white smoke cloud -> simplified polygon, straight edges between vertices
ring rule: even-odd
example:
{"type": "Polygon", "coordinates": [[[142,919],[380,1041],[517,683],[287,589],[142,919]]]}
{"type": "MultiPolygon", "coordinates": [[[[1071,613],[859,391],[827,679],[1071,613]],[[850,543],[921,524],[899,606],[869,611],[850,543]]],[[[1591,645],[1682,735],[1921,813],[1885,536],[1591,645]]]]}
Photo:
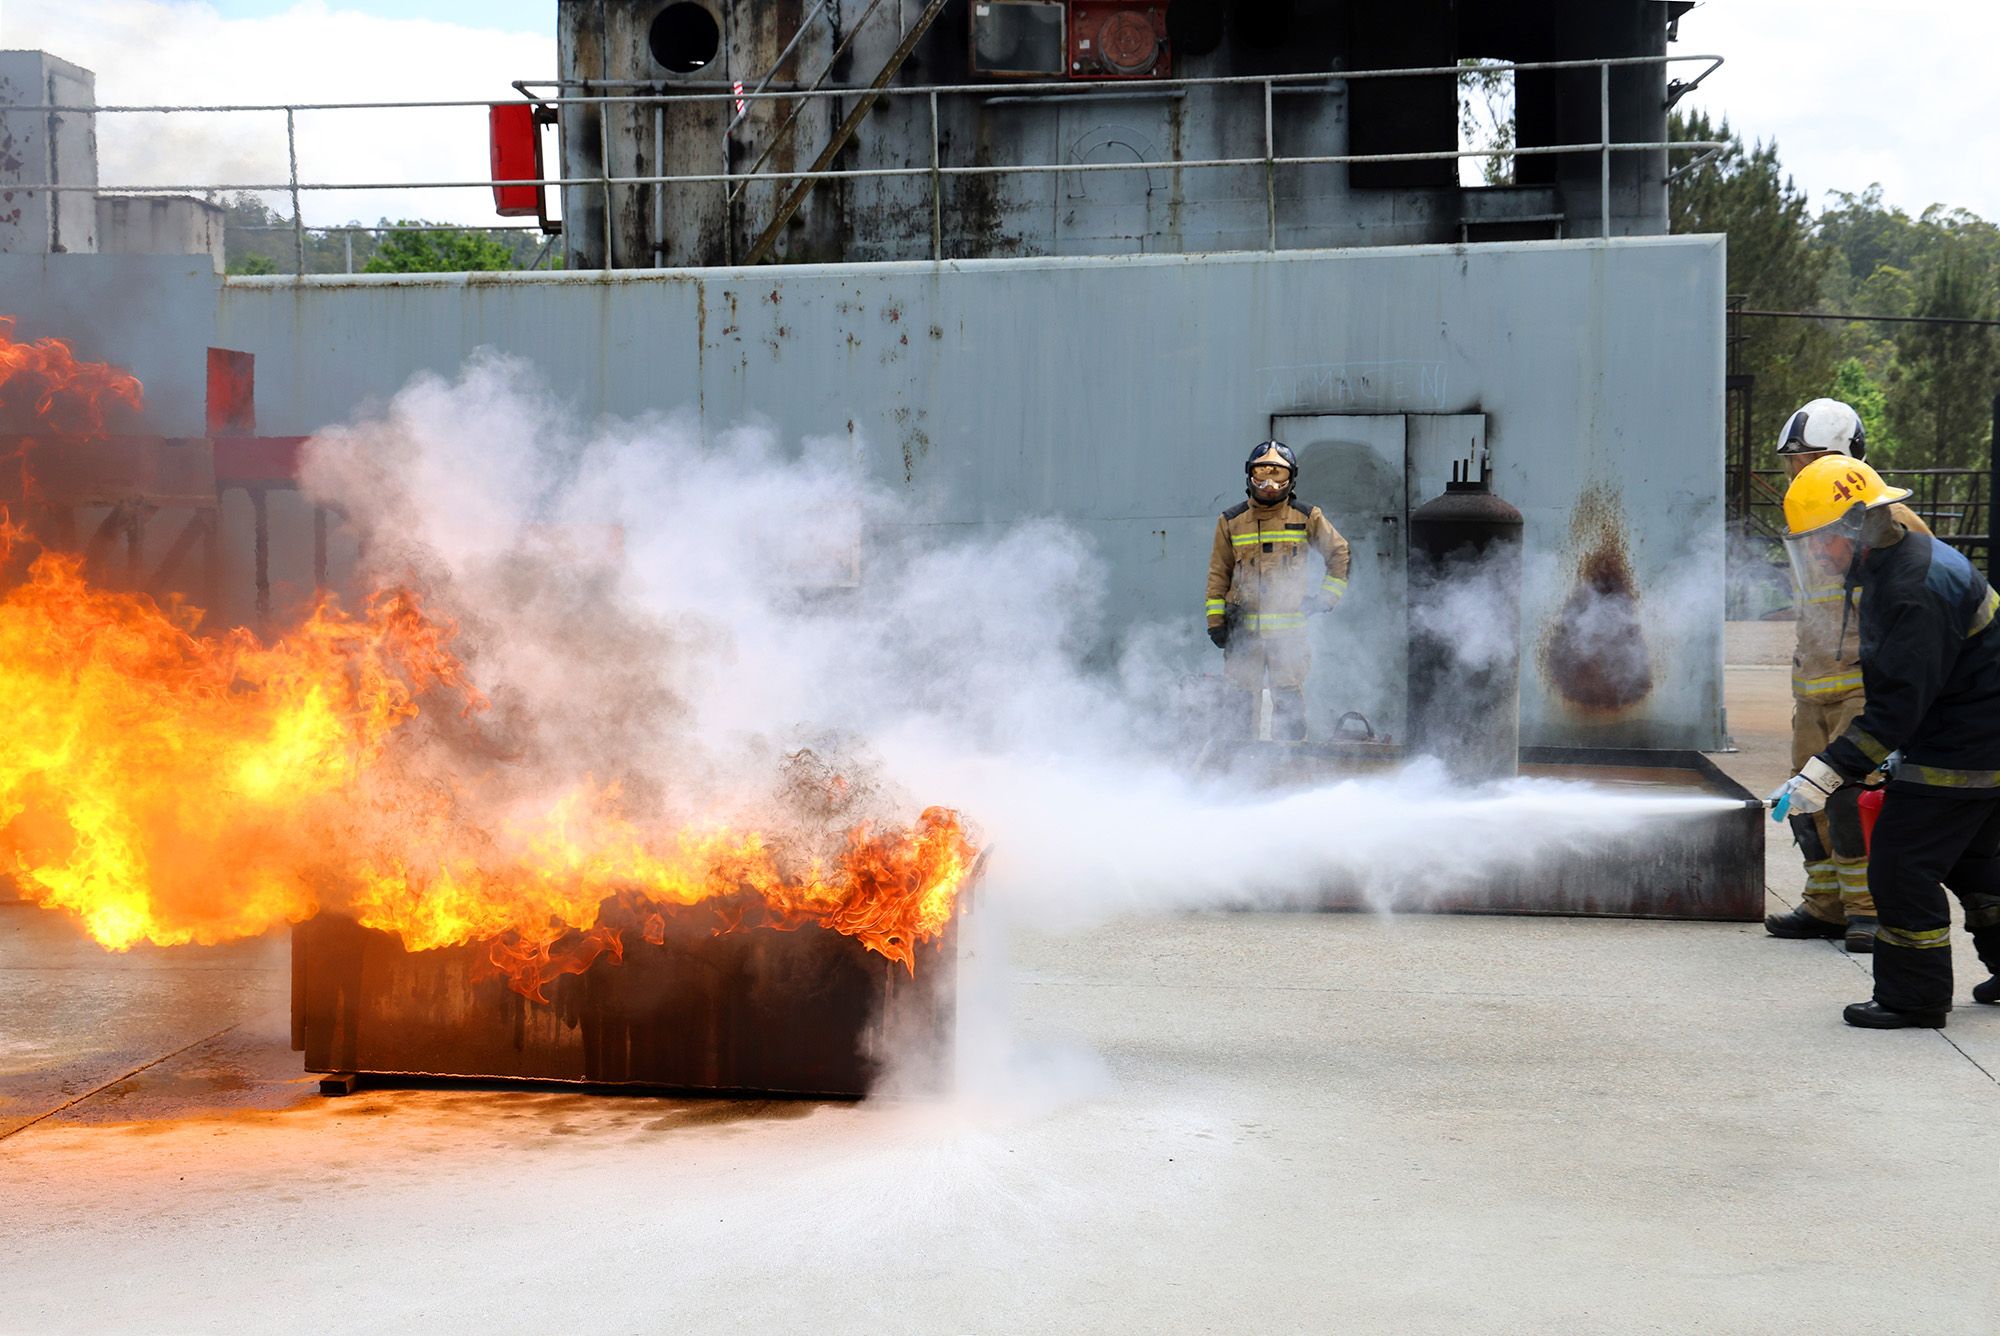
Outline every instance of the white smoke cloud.
{"type": "MultiPolygon", "coordinates": [[[[470,671],[495,704],[469,740],[442,727],[433,764],[499,771],[480,791],[515,812],[548,805],[584,778],[619,783],[634,817],[660,825],[730,814],[765,826],[788,821],[787,804],[837,770],[854,778],[856,797],[816,816],[905,822],[930,803],[960,809],[991,854],[966,939],[976,958],[960,968],[960,1074],[984,1074],[989,1084],[1088,1090],[1101,1079],[1089,1060],[1017,1053],[1007,1039],[1005,961],[1009,928],[1076,929],[1123,914],[1344,903],[1380,909],[1423,908],[1498,875],[1530,876],[1548,860],[1620,846],[1655,823],[1713,810],[1720,799],[1611,792],[1542,779],[1456,787],[1433,760],[1391,776],[1277,786],[1196,759],[1216,720],[1188,717],[1179,637],[1169,627],[1141,630],[1115,662],[1093,667],[1105,574],[1083,535],[1052,519],[970,531],[923,524],[930,506],[864,476],[862,442],[845,436],[790,445],[755,427],[704,437],[689,417],[589,422],[541,388],[526,363],[481,353],[454,380],[420,377],[378,414],[320,436],[308,456],[305,482],[316,500],[341,507],[366,547],[360,583],[408,582],[461,622],[470,671]],[[820,754],[803,772],[786,757],[803,745],[820,754]]],[[[1465,609],[1468,645],[1486,645],[1491,600],[1465,609]]]]}
{"type": "MultiPolygon", "coordinates": [[[[518,362],[480,355],[456,381],[420,378],[377,419],[325,435],[309,462],[309,486],[364,530],[373,577],[416,582],[464,620],[474,672],[495,696],[499,728],[554,788],[587,773],[674,797],[679,811],[714,789],[764,793],[779,756],[816,740],[880,773],[883,802],[945,803],[965,810],[994,846],[995,901],[1041,920],[1083,922],[1115,912],[1253,903],[1308,903],[1337,885],[1378,906],[1419,905],[1496,867],[1523,867],[1554,849],[1620,836],[1665,810],[1655,800],[1582,795],[1572,786],[1520,781],[1500,791],[1454,789],[1434,766],[1289,794],[1195,765],[1184,743],[1206,737],[1215,721],[1186,719],[1171,686],[1181,671],[1165,628],[1137,637],[1114,668],[1085,667],[1105,581],[1083,536],[1054,520],[960,533],[921,525],[926,506],[863,477],[860,442],[838,437],[791,448],[754,428],[702,440],[689,419],[582,424],[518,362]]],[[[1482,656],[1497,616],[1489,598],[1463,608],[1465,642],[1482,656]]]]}

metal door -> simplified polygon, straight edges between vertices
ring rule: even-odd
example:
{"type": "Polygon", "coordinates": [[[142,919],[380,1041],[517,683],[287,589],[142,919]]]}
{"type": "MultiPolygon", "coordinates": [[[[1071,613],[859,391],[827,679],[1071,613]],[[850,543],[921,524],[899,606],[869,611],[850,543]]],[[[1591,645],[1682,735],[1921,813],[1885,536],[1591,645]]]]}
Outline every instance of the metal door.
{"type": "Polygon", "coordinates": [[[1408,429],[1405,415],[1273,416],[1273,435],[1293,448],[1299,460],[1298,498],[1319,507],[1350,544],[1350,587],[1338,610],[1312,622],[1314,665],[1306,690],[1308,735],[1317,741],[1329,738],[1340,715],[1357,710],[1380,732],[1402,739],[1406,706],[1405,522],[1409,507],[1406,479],[1408,429]]]}

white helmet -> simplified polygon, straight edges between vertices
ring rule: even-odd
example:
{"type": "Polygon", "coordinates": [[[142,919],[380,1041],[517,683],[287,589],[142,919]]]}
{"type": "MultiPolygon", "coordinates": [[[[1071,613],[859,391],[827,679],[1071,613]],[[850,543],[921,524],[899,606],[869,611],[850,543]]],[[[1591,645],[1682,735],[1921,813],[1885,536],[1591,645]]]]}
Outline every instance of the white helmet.
{"type": "Polygon", "coordinates": [[[1778,454],[1837,453],[1863,461],[1866,451],[1865,430],[1856,410],[1844,402],[1829,398],[1819,398],[1802,405],[1789,419],[1781,433],[1777,448],[1778,454]]]}

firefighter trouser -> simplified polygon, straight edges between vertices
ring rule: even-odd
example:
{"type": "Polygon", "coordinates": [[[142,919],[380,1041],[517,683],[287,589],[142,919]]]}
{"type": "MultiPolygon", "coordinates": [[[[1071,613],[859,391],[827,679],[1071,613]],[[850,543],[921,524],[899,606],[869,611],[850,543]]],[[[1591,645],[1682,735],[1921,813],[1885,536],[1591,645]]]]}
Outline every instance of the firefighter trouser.
{"type": "Polygon", "coordinates": [[[1975,797],[1942,797],[1890,790],[1875,828],[1869,876],[1879,918],[1873,959],[1876,1002],[1895,1011],[1942,1011],[1950,1008],[1953,989],[1948,888],[1960,899],[1978,956],[1990,973],[2000,974],[2000,793],[1984,792],[1975,797]]]}
{"type": "Polygon", "coordinates": [[[1245,696],[1239,711],[1244,737],[1255,738],[1261,691],[1268,685],[1273,701],[1272,739],[1297,742],[1305,738],[1303,686],[1311,665],[1310,643],[1302,615],[1298,615],[1299,626],[1272,630],[1233,629],[1225,653],[1225,678],[1245,696]]]}
{"type": "MultiPolygon", "coordinates": [[[[1818,919],[1842,924],[1850,917],[1874,917],[1875,907],[1869,891],[1867,849],[1860,823],[1858,800],[1862,788],[1851,784],[1836,792],[1821,813],[1791,819],[1793,832],[1804,859],[1807,879],[1801,907],[1818,919]]],[[[1863,710],[1865,699],[1858,693],[1826,700],[1794,698],[1791,764],[1795,773],[1833,741],[1863,710]]]]}

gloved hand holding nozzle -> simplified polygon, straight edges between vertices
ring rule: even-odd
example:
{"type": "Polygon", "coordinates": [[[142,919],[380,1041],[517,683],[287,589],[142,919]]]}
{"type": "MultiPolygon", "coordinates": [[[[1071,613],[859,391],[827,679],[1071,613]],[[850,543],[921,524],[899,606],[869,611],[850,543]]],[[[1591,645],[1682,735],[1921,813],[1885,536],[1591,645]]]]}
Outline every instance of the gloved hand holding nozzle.
{"type": "Polygon", "coordinates": [[[1768,797],[1765,802],[1771,807],[1774,821],[1784,821],[1789,814],[1803,816],[1821,812],[1830,796],[1845,783],[1837,771],[1816,756],[1808,760],[1800,772],[1768,797]]]}

